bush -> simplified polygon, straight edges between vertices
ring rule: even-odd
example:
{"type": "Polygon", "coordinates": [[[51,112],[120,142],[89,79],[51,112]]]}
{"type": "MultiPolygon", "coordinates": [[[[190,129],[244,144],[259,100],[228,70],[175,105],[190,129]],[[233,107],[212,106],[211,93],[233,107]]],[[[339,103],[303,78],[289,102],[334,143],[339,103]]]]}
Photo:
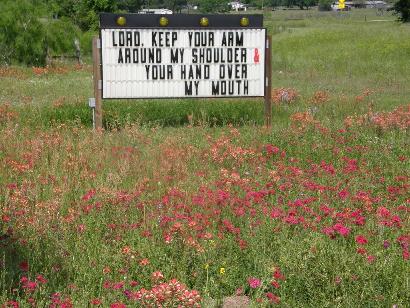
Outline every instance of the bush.
{"type": "Polygon", "coordinates": [[[332,10],[331,6],[333,2],[332,0],[319,0],[318,7],[319,11],[330,11],[332,10]]]}
{"type": "MultiPolygon", "coordinates": [[[[4,64],[8,65],[14,62],[35,66],[44,66],[48,55],[74,55],[75,51],[74,40],[80,37],[81,31],[68,19],[52,20],[40,17],[41,12],[37,8],[32,1],[28,0],[15,1],[9,0],[2,0],[5,1],[0,12],[0,64],[4,64]]],[[[91,42],[87,44],[91,46],[91,42]]]]}
{"type": "Polygon", "coordinates": [[[91,55],[92,51],[92,41],[93,37],[98,35],[98,33],[92,31],[89,31],[81,33],[80,40],[80,45],[81,51],[83,55],[91,55]]]}
{"type": "Polygon", "coordinates": [[[0,55],[2,64],[9,64],[13,61],[15,61],[29,65],[44,65],[46,60],[46,52],[45,31],[44,27],[40,22],[36,15],[35,8],[31,2],[27,0],[14,1],[10,0],[2,0],[2,8],[0,11],[0,55]]]}
{"type": "Polygon", "coordinates": [[[75,52],[74,44],[74,40],[80,36],[80,32],[78,27],[74,26],[72,22],[67,19],[63,18],[59,20],[53,20],[48,23],[47,30],[47,35],[46,40],[48,48],[51,55],[55,55],[74,54],[75,52]]]}
{"type": "Polygon", "coordinates": [[[223,1],[219,0],[201,0],[199,4],[199,8],[201,12],[208,13],[214,13],[225,12],[229,11],[230,7],[228,4],[228,1],[224,0],[223,1]]]}
{"type": "Polygon", "coordinates": [[[394,4],[393,9],[394,10],[396,15],[399,15],[399,20],[403,22],[410,22],[410,0],[400,0],[394,4]]]}

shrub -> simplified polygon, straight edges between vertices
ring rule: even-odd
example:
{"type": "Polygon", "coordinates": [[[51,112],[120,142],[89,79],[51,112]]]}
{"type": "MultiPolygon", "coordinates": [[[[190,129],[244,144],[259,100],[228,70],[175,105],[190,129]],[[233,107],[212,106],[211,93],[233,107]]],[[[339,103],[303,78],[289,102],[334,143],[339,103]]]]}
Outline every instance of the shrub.
{"type": "Polygon", "coordinates": [[[41,12],[37,10],[38,6],[33,5],[31,1],[27,0],[17,1],[5,0],[4,4],[0,13],[0,64],[10,64],[14,62],[25,64],[31,66],[44,66],[48,55],[73,55],[75,51],[74,40],[80,36],[79,28],[73,24],[70,20],[62,18],[58,20],[40,19],[41,12]]]}
{"type": "Polygon", "coordinates": [[[92,52],[92,41],[93,37],[99,35],[95,32],[91,31],[89,31],[81,33],[80,40],[80,47],[83,55],[90,55],[92,52]]]}
{"type": "Polygon", "coordinates": [[[333,1],[329,0],[319,0],[319,2],[318,7],[319,11],[330,11],[332,10],[331,6],[333,1]]]}
{"type": "Polygon", "coordinates": [[[58,20],[53,20],[48,23],[46,41],[50,54],[55,55],[74,54],[75,50],[74,45],[74,41],[80,34],[79,30],[70,20],[63,18],[58,20]]]}
{"type": "Polygon", "coordinates": [[[35,8],[30,1],[26,0],[17,1],[3,0],[2,7],[0,11],[0,52],[2,64],[9,64],[13,61],[15,61],[29,65],[44,65],[46,58],[45,33],[44,27],[37,18],[35,8]]]}
{"type": "Polygon", "coordinates": [[[399,20],[403,22],[410,22],[410,0],[399,0],[394,4],[393,9],[394,10],[396,15],[399,15],[399,20]]]}

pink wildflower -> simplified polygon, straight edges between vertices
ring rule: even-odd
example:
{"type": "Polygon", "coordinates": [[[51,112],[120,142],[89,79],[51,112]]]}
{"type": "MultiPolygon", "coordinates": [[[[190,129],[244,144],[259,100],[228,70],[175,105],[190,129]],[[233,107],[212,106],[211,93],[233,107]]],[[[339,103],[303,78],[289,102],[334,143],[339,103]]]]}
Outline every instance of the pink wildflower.
{"type": "Polygon", "coordinates": [[[261,284],[261,283],[260,279],[252,277],[250,277],[249,279],[248,277],[248,282],[250,287],[254,289],[259,287],[261,284]]]}

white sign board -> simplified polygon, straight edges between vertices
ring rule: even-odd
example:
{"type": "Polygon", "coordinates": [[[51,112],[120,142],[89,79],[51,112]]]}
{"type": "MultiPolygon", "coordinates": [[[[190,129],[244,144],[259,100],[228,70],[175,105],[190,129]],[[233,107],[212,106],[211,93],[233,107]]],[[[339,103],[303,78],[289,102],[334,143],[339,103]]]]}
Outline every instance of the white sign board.
{"type": "Polygon", "coordinates": [[[264,96],[265,82],[265,52],[266,34],[264,29],[179,29],[147,28],[143,29],[127,28],[101,29],[102,85],[102,98],[170,98],[193,97],[245,97],[264,96]]]}

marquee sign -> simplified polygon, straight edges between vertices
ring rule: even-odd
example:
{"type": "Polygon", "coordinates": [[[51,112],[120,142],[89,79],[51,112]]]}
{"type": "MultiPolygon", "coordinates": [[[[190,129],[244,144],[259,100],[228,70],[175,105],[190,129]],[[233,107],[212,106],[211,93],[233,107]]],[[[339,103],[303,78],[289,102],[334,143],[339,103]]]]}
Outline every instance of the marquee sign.
{"type": "Polygon", "coordinates": [[[172,98],[195,97],[256,97],[265,95],[265,61],[266,31],[262,26],[263,20],[262,15],[204,15],[180,14],[170,15],[110,14],[100,15],[101,64],[102,68],[102,98],[172,98]]]}

